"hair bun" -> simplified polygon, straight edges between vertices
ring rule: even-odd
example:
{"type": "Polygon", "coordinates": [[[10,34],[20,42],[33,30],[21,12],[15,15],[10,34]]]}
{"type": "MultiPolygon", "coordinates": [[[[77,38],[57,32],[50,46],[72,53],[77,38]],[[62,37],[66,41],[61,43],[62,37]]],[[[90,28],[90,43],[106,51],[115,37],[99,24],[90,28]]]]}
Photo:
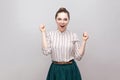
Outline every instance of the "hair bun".
{"type": "Polygon", "coordinates": [[[64,7],[60,7],[59,9],[60,11],[64,11],[65,10],[66,12],[66,8],[64,7]]]}

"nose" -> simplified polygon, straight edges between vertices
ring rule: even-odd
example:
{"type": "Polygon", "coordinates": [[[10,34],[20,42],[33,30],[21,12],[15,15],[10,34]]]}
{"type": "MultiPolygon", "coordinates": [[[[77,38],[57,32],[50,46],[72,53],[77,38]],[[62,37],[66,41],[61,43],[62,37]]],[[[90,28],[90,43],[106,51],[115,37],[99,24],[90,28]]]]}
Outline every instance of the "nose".
{"type": "Polygon", "coordinates": [[[61,22],[63,25],[64,21],[64,20],[62,20],[61,22]]]}

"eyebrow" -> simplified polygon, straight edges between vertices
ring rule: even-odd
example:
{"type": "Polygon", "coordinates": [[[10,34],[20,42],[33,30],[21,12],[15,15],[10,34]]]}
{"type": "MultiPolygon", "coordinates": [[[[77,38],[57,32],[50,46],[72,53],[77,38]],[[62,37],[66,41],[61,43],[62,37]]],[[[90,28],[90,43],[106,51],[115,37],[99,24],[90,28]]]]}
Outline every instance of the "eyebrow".
{"type": "MultiPolygon", "coordinates": [[[[63,19],[61,18],[56,18],[59,19],[63,19]]],[[[65,19],[69,19],[67,18],[62,18],[65,19]]]]}

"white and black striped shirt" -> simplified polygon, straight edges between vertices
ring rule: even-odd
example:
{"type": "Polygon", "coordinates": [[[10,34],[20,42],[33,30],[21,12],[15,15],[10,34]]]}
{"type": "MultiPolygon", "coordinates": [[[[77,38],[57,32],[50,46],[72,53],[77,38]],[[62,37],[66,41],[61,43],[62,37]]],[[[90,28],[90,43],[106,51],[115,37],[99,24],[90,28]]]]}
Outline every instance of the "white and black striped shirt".
{"type": "Polygon", "coordinates": [[[44,52],[42,53],[46,55],[51,54],[51,57],[53,61],[63,61],[67,62],[65,61],[71,61],[69,60],[76,58],[74,59],[80,60],[82,57],[79,52],[80,44],[80,42],[76,34],[71,32],[72,31],[67,30],[63,32],[58,31],[60,30],[55,30],[57,31],[54,31],[47,33],[46,38],[47,36],[47,41],[48,47],[46,48],[42,48],[43,51],[44,52]]]}

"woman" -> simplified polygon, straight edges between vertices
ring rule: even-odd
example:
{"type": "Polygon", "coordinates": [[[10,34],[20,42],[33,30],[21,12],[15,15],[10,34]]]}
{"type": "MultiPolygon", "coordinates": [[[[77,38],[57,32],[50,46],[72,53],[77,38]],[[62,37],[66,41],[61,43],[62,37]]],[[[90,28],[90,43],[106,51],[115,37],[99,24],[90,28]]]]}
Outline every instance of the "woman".
{"type": "Polygon", "coordinates": [[[53,31],[46,33],[45,25],[44,27],[43,23],[40,27],[40,31],[42,32],[42,46],[43,54],[47,55],[50,54],[51,56],[52,62],[48,73],[47,78],[46,80],[82,80],[80,72],[78,67],[74,59],[79,60],[83,57],[85,51],[85,47],[87,39],[88,39],[88,35],[87,32],[84,32],[83,34],[81,46],[80,47],[80,42],[77,35],[75,35],[77,34],[72,32],[68,30],[67,31],[67,26],[69,22],[70,18],[70,15],[67,9],[62,7],[63,8],[58,8],[60,9],[56,12],[55,19],[57,24],[57,28],[59,28],[55,31],[53,31]]]}

